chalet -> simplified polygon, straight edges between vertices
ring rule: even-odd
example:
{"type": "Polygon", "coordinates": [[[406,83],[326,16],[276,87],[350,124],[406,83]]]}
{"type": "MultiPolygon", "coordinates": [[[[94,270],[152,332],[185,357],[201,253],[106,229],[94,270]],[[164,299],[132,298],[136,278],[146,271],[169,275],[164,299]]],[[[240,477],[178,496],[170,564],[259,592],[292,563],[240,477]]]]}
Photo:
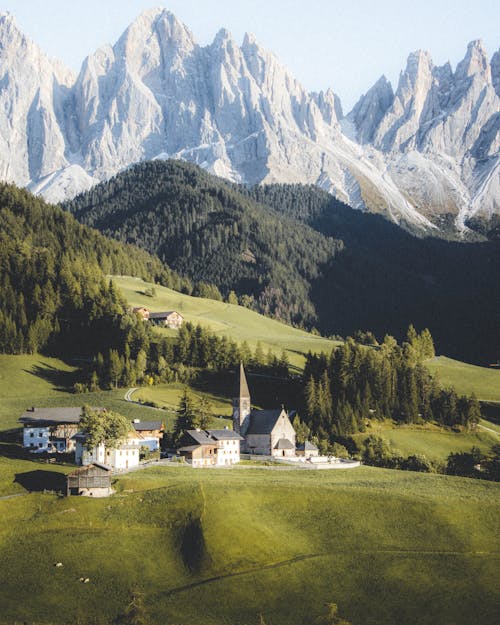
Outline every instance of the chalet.
{"type": "Polygon", "coordinates": [[[132,310],[132,312],[140,316],[144,321],[148,321],[150,317],[150,310],[144,307],[134,307],[130,310],[132,310]]]}
{"type": "Polygon", "coordinates": [[[134,431],[130,431],[126,439],[115,448],[107,448],[103,442],[90,450],[88,450],[86,446],[87,437],[85,433],[80,432],[73,437],[75,441],[75,464],[84,466],[92,464],[104,464],[115,470],[125,470],[139,465],[140,455],[140,450],[143,440],[141,435],[134,431]]]}
{"type": "Polygon", "coordinates": [[[233,429],[243,437],[242,450],[247,453],[278,457],[296,457],[296,435],[291,420],[295,412],[288,413],[284,408],[260,410],[251,409],[250,395],[242,363],[240,369],[239,396],[233,400],[233,429]]]}
{"type": "Polygon", "coordinates": [[[111,482],[112,470],[109,466],[97,463],[93,463],[79,468],[67,475],[67,495],[75,495],[100,497],[112,494],[111,482]]]}
{"type": "Polygon", "coordinates": [[[319,457],[319,450],[317,446],[309,441],[303,442],[305,443],[297,444],[296,449],[296,455],[300,457],[304,457],[307,459],[313,457],[319,457]]]}
{"type": "Polygon", "coordinates": [[[161,421],[142,421],[138,419],[134,419],[132,425],[135,431],[141,438],[141,446],[146,447],[151,451],[157,451],[160,447],[160,441],[163,436],[165,427],[161,421]]]}
{"type": "Polygon", "coordinates": [[[149,312],[149,320],[154,324],[173,329],[178,329],[182,326],[184,319],[178,312],[174,311],[168,311],[164,312],[155,312],[157,313],[149,312]]]}
{"type": "Polygon", "coordinates": [[[181,440],[181,446],[178,450],[179,454],[187,460],[193,467],[210,466],[221,466],[234,464],[240,461],[240,441],[243,440],[239,434],[229,429],[215,430],[198,430],[189,430],[185,432],[181,440]]]}
{"type": "MultiPolygon", "coordinates": [[[[45,452],[50,453],[61,453],[74,451],[75,447],[74,435],[78,432],[78,427],[82,414],[81,408],[70,407],[62,408],[41,408],[31,407],[19,418],[19,422],[23,424],[23,446],[33,453],[45,452]]],[[[95,410],[104,410],[102,407],[95,410]]]]}

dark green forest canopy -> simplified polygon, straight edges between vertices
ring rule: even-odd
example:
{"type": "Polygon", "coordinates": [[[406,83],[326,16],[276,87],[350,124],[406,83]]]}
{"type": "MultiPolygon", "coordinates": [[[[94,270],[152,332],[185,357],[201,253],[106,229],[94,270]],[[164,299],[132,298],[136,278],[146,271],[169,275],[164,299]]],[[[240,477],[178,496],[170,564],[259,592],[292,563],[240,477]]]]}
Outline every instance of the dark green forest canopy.
{"type": "Polygon", "coordinates": [[[317,322],[317,316],[309,295],[312,282],[321,278],[323,269],[342,248],[342,243],[317,232],[308,226],[260,205],[227,183],[208,174],[194,165],[175,161],[156,161],[137,165],[64,205],[81,221],[121,241],[135,243],[155,254],[172,268],[195,281],[215,284],[226,297],[232,289],[239,295],[248,295],[251,299],[246,302],[264,314],[270,314],[284,321],[312,325],[317,322]]]}
{"type": "Polygon", "coordinates": [[[317,187],[304,185],[264,185],[249,189],[228,183],[208,174],[194,165],[176,161],[157,161],[137,165],[64,205],[79,219],[122,241],[135,243],[155,254],[184,276],[216,285],[226,297],[233,289],[246,305],[288,322],[317,327],[325,334],[349,335],[360,329],[370,329],[381,339],[387,332],[402,340],[410,323],[431,330],[439,353],[481,363],[496,361],[500,356],[500,243],[496,241],[481,243],[459,243],[430,238],[417,238],[381,217],[353,210],[317,187]]]}
{"type": "Polygon", "coordinates": [[[125,305],[115,288],[106,278],[106,274],[123,274],[140,276],[175,288],[182,285],[182,281],[158,260],[139,248],[118,243],[79,223],[69,214],[12,185],[0,184],[0,353],[33,353],[47,348],[54,353],[62,353],[66,356],[93,355],[104,345],[111,347],[120,339],[117,330],[125,305]]]}

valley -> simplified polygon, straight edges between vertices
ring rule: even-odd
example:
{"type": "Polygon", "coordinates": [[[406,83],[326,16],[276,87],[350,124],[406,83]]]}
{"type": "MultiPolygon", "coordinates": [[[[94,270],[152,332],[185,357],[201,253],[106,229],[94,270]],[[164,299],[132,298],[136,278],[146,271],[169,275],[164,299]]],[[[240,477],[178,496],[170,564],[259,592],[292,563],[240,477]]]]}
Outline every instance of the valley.
{"type": "MultiPolygon", "coordinates": [[[[347,111],[332,88],[310,89],[250,32],[238,43],[228,30],[208,33],[222,6],[194,3],[206,29],[199,41],[175,13],[163,8],[148,9],[132,20],[115,42],[89,51],[79,70],[48,56],[7,11],[0,13],[0,625],[479,625],[498,622],[500,549],[500,53],[469,36],[465,56],[454,66],[421,49],[410,53],[396,83],[382,75],[347,111]]],[[[335,29],[350,9],[337,11],[322,45],[331,62],[346,63],[351,50],[363,48],[357,71],[378,64],[368,41],[379,25],[393,62],[400,33],[377,4],[377,21],[358,29],[369,12],[355,9],[356,25],[337,54],[335,29]]],[[[77,9],[70,3],[37,21],[57,43],[87,31],[86,14],[97,37],[116,3],[115,28],[123,28],[131,7],[111,1],[97,8],[91,0],[77,9]]],[[[293,55],[306,59],[306,20],[315,8],[284,3],[282,21],[293,40],[293,55]]],[[[430,42],[434,18],[420,5],[410,18],[416,34],[420,17],[430,42]]],[[[269,7],[251,6],[252,16],[266,21],[269,7]]],[[[270,22],[277,47],[280,24],[270,22]]],[[[453,39],[441,24],[439,40],[453,39]]],[[[494,17],[472,6],[471,15],[494,17]]],[[[318,80],[327,84],[332,66],[318,80]]]]}

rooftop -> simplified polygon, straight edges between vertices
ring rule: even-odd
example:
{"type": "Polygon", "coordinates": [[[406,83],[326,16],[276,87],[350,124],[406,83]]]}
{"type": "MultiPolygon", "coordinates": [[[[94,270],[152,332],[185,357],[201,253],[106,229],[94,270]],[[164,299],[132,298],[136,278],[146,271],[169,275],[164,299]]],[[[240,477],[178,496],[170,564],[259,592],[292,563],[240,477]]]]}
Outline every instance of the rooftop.
{"type": "Polygon", "coordinates": [[[273,409],[259,410],[253,409],[250,414],[250,424],[246,434],[270,434],[274,428],[279,418],[283,414],[287,414],[283,408],[279,408],[277,409],[273,409]]]}
{"type": "MultiPolygon", "coordinates": [[[[72,423],[76,424],[80,422],[82,411],[82,407],[41,408],[33,407],[26,410],[18,420],[20,423],[40,422],[50,423],[72,423]]],[[[105,408],[92,408],[92,410],[102,411],[105,408]]]]}

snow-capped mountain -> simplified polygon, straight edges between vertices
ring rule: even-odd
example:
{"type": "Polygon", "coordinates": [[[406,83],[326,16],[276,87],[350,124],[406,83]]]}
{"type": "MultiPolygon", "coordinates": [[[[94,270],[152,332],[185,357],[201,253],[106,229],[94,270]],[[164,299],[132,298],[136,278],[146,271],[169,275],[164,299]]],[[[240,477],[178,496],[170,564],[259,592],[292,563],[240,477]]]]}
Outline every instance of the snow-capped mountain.
{"type": "Polygon", "coordinates": [[[412,53],[395,92],[383,76],[345,118],[338,97],[331,91],[309,94],[275,56],[263,49],[252,35],[246,35],[240,47],[226,30],[219,31],[211,45],[199,47],[189,30],[165,9],[155,9],[138,16],[113,47],[105,46],[86,58],[77,77],[47,56],[18,30],[10,14],[0,14],[0,177],[25,186],[53,201],[65,199],[141,159],[180,158],[193,161],[212,172],[232,180],[251,184],[261,182],[298,182],[318,184],[353,207],[382,213],[400,224],[436,231],[452,217],[460,230],[471,216],[491,217],[500,213],[499,143],[500,139],[500,52],[495,53],[490,64],[480,42],[473,42],[454,73],[449,65],[434,67],[427,52],[412,53]]]}

